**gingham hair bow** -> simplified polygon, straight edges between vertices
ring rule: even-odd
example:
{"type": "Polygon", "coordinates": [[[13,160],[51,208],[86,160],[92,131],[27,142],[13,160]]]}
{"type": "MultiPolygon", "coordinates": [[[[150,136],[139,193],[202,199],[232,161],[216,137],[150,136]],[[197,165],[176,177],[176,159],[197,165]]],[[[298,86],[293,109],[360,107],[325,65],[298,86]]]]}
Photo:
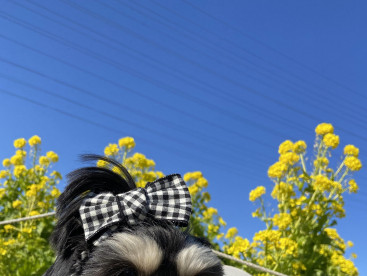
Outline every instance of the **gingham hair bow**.
{"type": "Polygon", "coordinates": [[[138,188],[125,193],[114,195],[111,193],[101,193],[85,199],[79,209],[86,239],[88,241],[98,233],[107,228],[113,227],[121,222],[133,225],[145,220],[147,216],[152,216],[157,219],[172,221],[181,226],[187,226],[192,211],[190,194],[186,185],[181,176],[177,174],[173,174],[148,183],[145,188],[138,188]]]}

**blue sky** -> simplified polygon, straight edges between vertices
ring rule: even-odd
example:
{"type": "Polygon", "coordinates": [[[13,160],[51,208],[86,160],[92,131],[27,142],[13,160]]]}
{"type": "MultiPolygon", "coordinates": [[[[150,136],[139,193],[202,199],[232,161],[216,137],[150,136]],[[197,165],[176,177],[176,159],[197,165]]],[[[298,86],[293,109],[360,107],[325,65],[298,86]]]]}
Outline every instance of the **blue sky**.
{"type": "MultiPolygon", "coordinates": [[[[360,1],[201,1],[168,1],[164,0],[140,1],[3,1],[0,10],[0,107],[2,112],[1,159],[13,154],[12,141],[20,137],[28,138],[35,134],[42,138],[44,151],[53,150],[59,154],[60,160],[55,168],[64,174],[80,166],[78,155],[82,153],[102,153],[105,146],[125,136],[133,136],[137,144],[136,150],[155,160],[158,168],[167,174],[201,170],[209,181],[213,207],[217,208],[229,225],[238,227],[242,236],[249,238],[265,226],[250,215],[257,207],[248,201],[248,193],[256,186],[263,185],[271,192],[272,182],[266,177],[267,168],[278,159],[277,146],[286,139],[305,140],[310,149],[315,137],[314,128],[320,122],[332,123],[341,141],[339,149],[335,150],[334,159],[337,164],[345,144],[354,144],[360,148],[362,163],[367,162],[366,101],[367,42],[365,30],[367,25],[367,3],[360,1]]],[[[367,267],[363,260],[367,258],[366,220],[367,203],[366,173],[364,169],[355,176],[360,188],[359,195],[345,196],[347,217],[339,221],[338,230],[343,239],[355,242],[354,251],[359,256],[355,262],[362,276],[367,274],[367,267]]]]}

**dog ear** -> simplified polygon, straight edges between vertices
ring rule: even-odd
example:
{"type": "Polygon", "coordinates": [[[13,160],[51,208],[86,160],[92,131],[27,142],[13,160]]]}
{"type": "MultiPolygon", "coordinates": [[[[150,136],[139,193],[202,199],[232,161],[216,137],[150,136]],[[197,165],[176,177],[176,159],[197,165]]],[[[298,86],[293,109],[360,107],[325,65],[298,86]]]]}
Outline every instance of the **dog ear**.
{"type": "Polygon", "coordinates": [[[101,156],[89,154],[81,156],[83,161],[95,161],[102,160],[106,162],[106,166],[102,167],[87,167],[75,170],[68,175],[68,185],[58,199],[56,215],[58,220],[51,238],[51,243],[56,251],[58,256],[62,256],[67,259],[77,251],[84,250],[88,247],[84,239],[84,232],[81,221],[79,211],[80,206],[84,199],[89,193],[93,193],[97,194],[103,192],[109,192],[114,194],[123,193],[135,188],[136,186],[133,179],[126,169],[117,161],[101,156]],[[117,168],[122,174],[115,173],[111,168],[117,168]]]}

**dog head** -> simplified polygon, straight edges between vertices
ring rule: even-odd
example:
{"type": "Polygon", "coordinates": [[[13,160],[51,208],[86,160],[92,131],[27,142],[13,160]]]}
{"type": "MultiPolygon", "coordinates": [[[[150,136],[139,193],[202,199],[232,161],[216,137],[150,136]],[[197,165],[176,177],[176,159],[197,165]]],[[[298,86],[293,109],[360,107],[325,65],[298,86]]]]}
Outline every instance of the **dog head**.
{"type": "MultiPolygon", "coordinates": [[[[106,167],[88,167],[76,170],[68,175],[69,183],[65,190],[58,199],[57,212],[58,220],[51,238],[51,242],[57,254],[56,262],[46,271],[45,276],[64,276],[68,275],[99,276],[146,276],[150,275],[209,276],[223,275],[222,265],[218,258],[210,249],[210,245],[206,240],[192,236],[188,230],[183,231],[176,225],[184,225],[192,207],[185,204],[192,199],[182,198],[178,195],[172,195],[171,190],[163,195],[160,191],[149,197],[146,192],[156,190],[158,184],[181,181],[179,175],[172,175],[148,184],[150,188],[137,190],[133,179],[125,168],[117,162],[100,156],[88,155],[83,158],[89,160],[103,160],[107,162],[110,168],[117,168],[122,174],[118,174],[106,167]],[[119,211],[96,226],[94,218],[99,219],[109,213],[115,207],[102,207],[107,211],[104,215],[98,210],[94,210],[94,204],[102,200],[113,198],[112,203],[116,202],[119,211]],[[140,206],[140,196],[148,199],[150,207],[146,214],[130,215],[132,209],[145,209],[144,204],[140,206]],[[164,207],[168,202],[180,202],[184,205],[183,210],[173,211],[164,207]],[[157,198],[157,207],[152,206],[157,198]],[[151,210],[156,210],[154,217],[151,210]],[[166,216],[170,219],[161,219],[166,216]]],[[[178,192],[182,197],[183,190],[188,189],[184,187],[178,192]]]]}

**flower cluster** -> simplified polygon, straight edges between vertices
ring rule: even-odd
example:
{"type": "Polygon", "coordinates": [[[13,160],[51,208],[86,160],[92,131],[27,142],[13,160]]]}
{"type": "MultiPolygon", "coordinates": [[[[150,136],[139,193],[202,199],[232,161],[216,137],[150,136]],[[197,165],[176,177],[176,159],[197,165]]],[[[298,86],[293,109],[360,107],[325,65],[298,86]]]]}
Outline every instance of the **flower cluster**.
{"type": "MultiPolygon", "coordinates": [[[[56,197],[57,198],[61,192],[55,187],[61,178],[60,173],[51,170],[53,165],[58,161],[58,155],[52,151],[47,152],[45,156],[40,155],[41,138],[36,135],[27,140],[23,138],[16,139],[13,144],[15,148],[15,154],[9,158],[4,159],[2,163],[4,169],[0,171],[0,178],[2,182],[0,184],[0,220],[8,220],[14,218],[33,216],[49,212],[54,210],[56,197]]],[[[53,260],[53,253],[51,249],[48,245],[48,239],[53,228],[53,218],[44,218],[40,224],[33,220],[0,226],[0,275],[31,275],[29,268],[32,268],[32,273],[37,274],[42,274],[47,266],[51,264],[53,260]]]]}
{"type": "MultiPolygon", "coordinates": [[[[315,156],[307,164],[306,152],[307,146],[304,141],[293,142],[288,140],[281,143],[278,150],[279,160],[268,168],[268,175],[275,184],[271,195],[277,202],[278,210],[272,215],[266,212],[263,196],[266,188],[258,187],[250,192],[250,201],[255,201],[261,206],[252,214],[266,223],[266,229],[255,233],[252,243],[244,243],[242,247],[236,245],[236,241],[224,247],[227,252],[237,257],[241,257],[274,270],[291,275],[358,275],[358,271],[353,262],[345,257],[345,250],[353,245],[351,241],[346,242],[339,236],[335,228],[331,228],[337,224],[337,218],[345,218],[343,192],[357,193],[358,186],[355,180],[350,178],[351,173],[358,171],[362,168],[362,162],[358,159],[359,149],[351,144],[344,147],[344,159],[335,169],[329,168],[331,152],[340,145],[340,137],[334,133],[334,127],[328,123],[321,123],[316,128],[315,156]]],[[[357,256],[352,252],[352,259],[357,256]]],[[[256,273],[250,269],[249,272],[256,273]]]]}

